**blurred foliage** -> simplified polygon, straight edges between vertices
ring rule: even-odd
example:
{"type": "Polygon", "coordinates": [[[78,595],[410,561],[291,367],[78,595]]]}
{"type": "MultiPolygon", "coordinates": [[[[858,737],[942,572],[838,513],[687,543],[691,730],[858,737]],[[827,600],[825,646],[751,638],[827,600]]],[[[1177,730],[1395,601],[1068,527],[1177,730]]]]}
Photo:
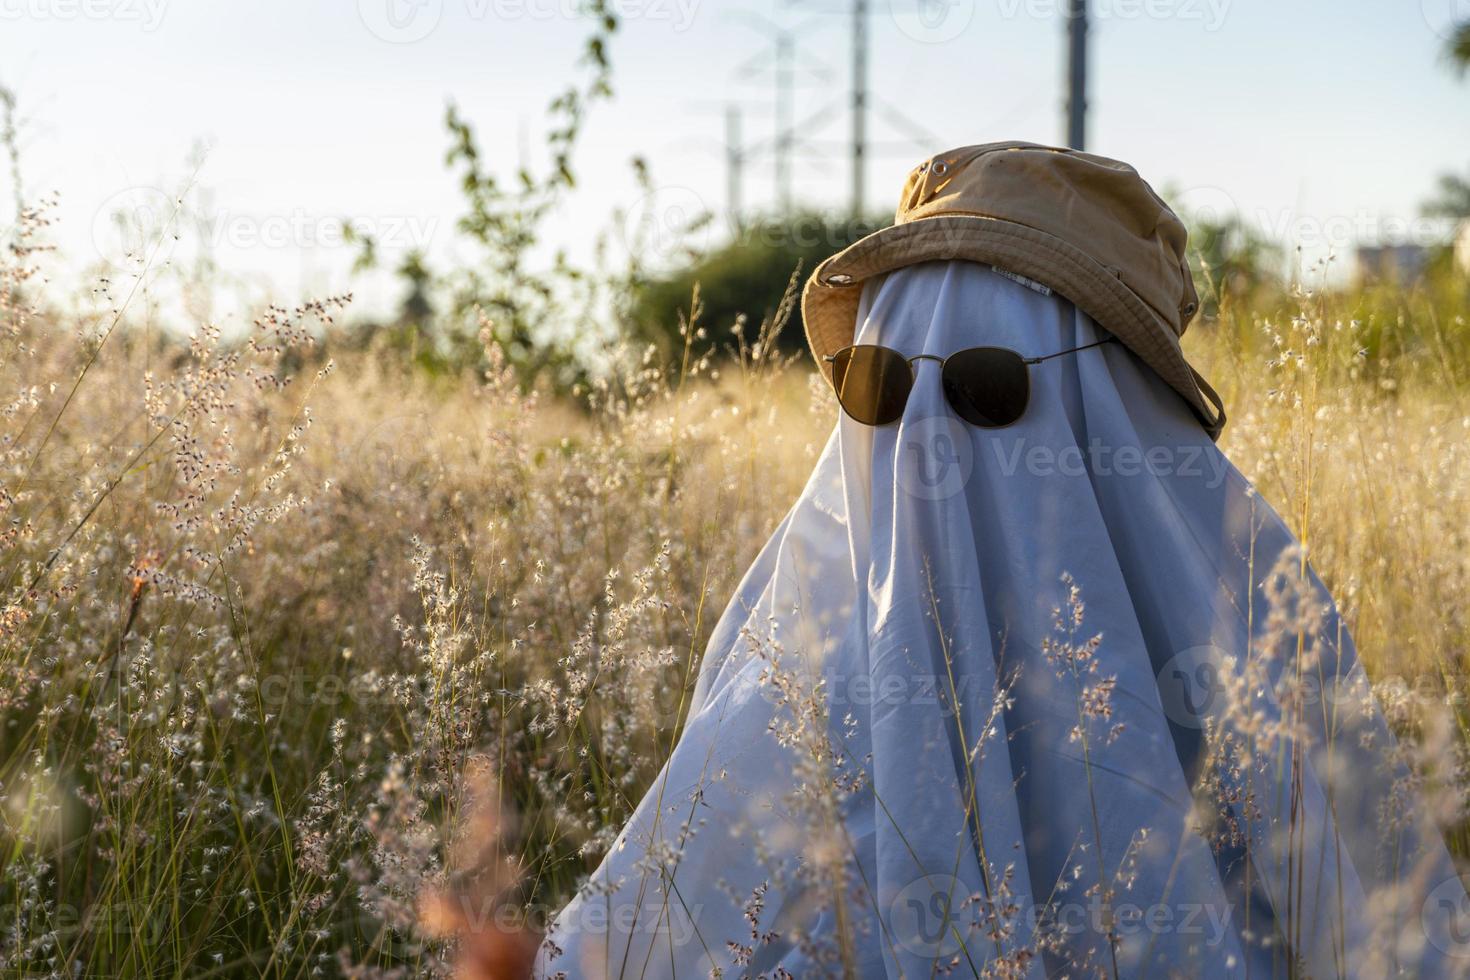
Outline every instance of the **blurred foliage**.
{"type": "Polygon", "coordinates": [[[1447,173],[1440,176],[1437,182],[1435,194],[1423,204],[1423,212],[1428,217],[1446,218],[1454,222],[1470,218],[1470,177],[1447,173]]]}
{"type": "MultiPolygon", "coordinates": [[[[539,172],[522,165],[509,179],[496,175],[469,119],[454,103],[444,119],[451,138],[445,161],[459,182],[466,210],[455,225],[466,247],[453,269],[436,270],[422,253],[410,253],[394,271],[405,287],[402,305],[394,320],[376,324],[359,343],[402,355],[406,364],[448,378],[483,359],[482,326],[488,320],[493,338],[526,386],[534,380],[562,392],[580,389],[607,369],[608,349],[622,340],[653,345],[666,366],[686,361],[689,351],[723,353],[752,349],[774,325],[776,353],[803,353],[805,341],[799,301],[786,318],[783,303],[821,261],[890,222],[884,217],[853,219],[811,211],[754,217],[708,248],[702,242],[718,224],[713,213],[651,208],[648,215],[615,214],[628,255],[625,270],[608,271],[605,234],[596,237],[592,267],[577,267],[559,247],[545,262],[544,222],[576,184],[572,154],[591,105],[612,95],[608,44],[619,23],[605,0],[589,5],[592,27],[579,64],[589,74],[551,101],[546,146],[550,162],[539,172]],[[695,336],[685,336],[697,305],[695,336]]],[[[1177,207],[1190,229],[1190,267],[1199,289],[1203,319],[1219,322],[1231,307],[1283,310],[1293,302],[1283,248],[1237,214],[1192,213],[1177,207]]],[[[1454,174],[1443,176],[1424,214],[1449,219],[1470,218],[1470,180],[1454,174]]],[[[1425,288],[1436,292],[1427,305],[1438,308],[1464,290],[1448,248],[1432,250],[1425,288]]],[[[1384,302],[1367,286],[1343,297],[1348,306],[1361,306],[1377,324],[1395,318],[1386,307],[1404,302],[1401,294],[1384,302]]],[[[631,162],[646,202],[659,199],[659,190],[642,159],[631,162]]],[[[361,269],[380,264],[373,240],[356,239],[361,269]]],[[[1448,50],[1462,65],[1470,27],[1466,24],[1448,50]]],[[[1423,337],[1415,327],[1398,346],[1412,349],[1423,337]]]]}
{"type": "Polygon", "coordinates": [[[1284,256],[1281,247],[1234,210],[1223,211],[1210,208],[1192,208],[1180,199],[1177,189],[1166,189],[1163,195],[1188,229],[1188,260],[1200,301],[1200,315],[1206,319],[1218,319],[1233,303],[1254,306],[1271,303],[1284,297],[1285,281],[1284,256]]]}
{"type": "Polygon", "coordinates": [[[1423,275],[1410,285],[1389,281],[1369,284],[1335,293],[1333,298],[1354,338],[1354,343],[1363,360],[1365,374],[1377,376],[1391,367],[1400,378],[1416,371],[1447,388],[1457,388],[1470,382],[1470,330],[1463,312],[1470,308],[1470,279],[1455,267],[1450,249],[1440,249],[1423,275]]]}
{"type": "Polygon", "coordinates": [[[1237,215],[1225,219],[1193,222],[1190,231],[1189,255],[1191,271],[1200,295],[1201,313],[1206,317],[1218,317],[1223,306],[1231,301],[1252,305],[1282,292],[1282,250],[1237,215]]]}
{"type": "MultiPolygon", "coordinates": [[[[712,332],[717,349],[734,349],[754,343],[759,324],[775,315],[794,273],[799,275],[798,287],[821,261],[890,222],[877,218],[857,220],[806,212],[786,218],[764,217],[742,227],[730,241],[670,271],[633,283],[627,327],[638,339],[656,344],[666,355],[682,349],[681,325],[687,321],[696,284],[702,310],[701,323],[712,332]]],[[[806,349],[799,304],[776,339],[777,350],[790,353],[806,349]]]]}
{"type": "MultiPolygon", "coordinates": [[[[458,180],[466,211],[456,222],[462,256],[452,270],[432,270],[422,253],[411,253],[395,272],[405,285],[405,298],[396,321],[372,326],[390,335],[390,346],[411,348],[415,359],[429,369],[454,372],[483,358],[482,327],[487,319],[494,339],[524,382],[547,375],[560,387],[569,387],[583,379],[586,361],[577,350],[580,334],[557,334],[547,326],[574,323],[602,300],[599,293],[610,281],[574,267],[560,248],[554,253],[549,268],[535,265],[545,219],[576,184],[573,153],[591,106],[612,96],[609,43],[619,24],[607,0],[591,0],[581,10],[592,25],[579,64],[588,74],[553,99],[546,110],[551,125],[543,140],[549,161],[541,172],[522,164],[508,180],[495,173],[468,117],[452,102],[446,110],[445,124],[451,138],[445,161],[458,180]],[[435,311],[430,295],[445,295],[445,309],[435,311]]],[[[359,236],[359,269],[378,265],[376,242],[359,236]]]]}
{"type": "Polygon", "coordinates": [[[1462,78],[1470,69],[1470,19],[1458,24],[1454,32],[1449,39],[1446,49],[1446,55],[1462,78]]]}

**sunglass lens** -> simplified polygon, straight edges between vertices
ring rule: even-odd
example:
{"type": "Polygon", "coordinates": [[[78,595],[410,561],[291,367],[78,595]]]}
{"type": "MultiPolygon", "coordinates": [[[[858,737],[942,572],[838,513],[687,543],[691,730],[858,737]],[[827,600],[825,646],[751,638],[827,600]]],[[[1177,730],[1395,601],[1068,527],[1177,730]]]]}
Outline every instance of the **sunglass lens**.
{"type": "Polygon", "coordinates": [[[966,422],[981,427],[1001,427],[1015,422],[1025,411],[1029,396],[1029,378],[1026,362],[1016,352],[999,348],[974,348],[957,352],[945,361],[942,378],[946,396],[954,411],[966,422]]]}
{"type": "Polygon", "coordinates": [[[843,409],[855,420],[868,425],[886,425],[901,418],[912,384],[913,376],[908,361],[896,351],[879,346],[859,345],[837,352],[833,362],[833,383],[843,409]]]}

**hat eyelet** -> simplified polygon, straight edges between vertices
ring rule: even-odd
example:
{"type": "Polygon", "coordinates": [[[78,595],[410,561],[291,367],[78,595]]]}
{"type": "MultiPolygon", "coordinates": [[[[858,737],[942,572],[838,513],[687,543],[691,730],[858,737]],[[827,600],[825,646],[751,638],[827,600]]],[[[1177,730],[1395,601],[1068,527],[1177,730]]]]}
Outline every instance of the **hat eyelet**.
{"type": "Polygon", "coordinates": [[[853,280],[851,275],[841,273],[837,273],[825,277],[824,281],[826,285],[845,286],[852,284],[853,280]]]}
{"type": "Polygon", "coordinates": [[[942,177],[947,173],[948,167],[946,163],[942,160],[935,160],[930,167],[932,173],[936,176],[942,177]]]}
{"type": "Polygon", "coordinates": [[[1193,316],[1197,311],[1197,305],[1193,303],[1190,303],[1185,305],[1182,310],[1182,314],[1186,319],[1193,316]]]}

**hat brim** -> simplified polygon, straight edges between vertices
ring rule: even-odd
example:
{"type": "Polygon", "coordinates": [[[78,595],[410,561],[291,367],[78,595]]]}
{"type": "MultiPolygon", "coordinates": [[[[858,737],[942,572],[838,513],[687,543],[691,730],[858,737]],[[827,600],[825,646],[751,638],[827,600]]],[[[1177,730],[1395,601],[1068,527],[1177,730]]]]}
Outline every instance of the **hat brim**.
{"type": "Polygon", "coordinates": [[[961,260],[992,264],[1048,286],[1068,299],[1121,341],[1187,401],[1212,439],[1217,439],[1226,419],[1219,396],[1187,361],[1171,324],[1137,295],[1114,272],[1078,248],[1046,232],[1001,219],[980,215],[946,214],[883,228],[820,263],[802,291],[802,312],[806,336],[820,369],[831,384],[831,367],[824,358],[853,343],[862,284],[869,278],[926,261],[961,260]]]}

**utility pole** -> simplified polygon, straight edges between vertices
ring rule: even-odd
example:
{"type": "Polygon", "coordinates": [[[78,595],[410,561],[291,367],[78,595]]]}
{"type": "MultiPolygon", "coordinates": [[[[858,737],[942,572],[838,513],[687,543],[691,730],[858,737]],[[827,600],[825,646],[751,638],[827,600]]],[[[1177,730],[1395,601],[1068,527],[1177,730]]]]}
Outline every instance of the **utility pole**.
{"type": "Polygon", "coordinates": [[[1068,51],[1067,145],[1075,150],[1086,150],[1087,79],[1087,49],[1088,15],[1087,0],[1070,0],[1068,19],[1068,51]]]}
{"type": "Polygon", "coordinates": [[[789,215],[791,210],[791,152],[793,141],[792,123],[794,90],[792,66],[794,47],[791,31],[782,30],[775,35],[775,104],[774,108],[775,128],[774,140],[776,197],[782,216],[789,215]]]}
{"type": "Polygon", "coordinates": [[[733,104],[726,107],[725,122],[725,133],[727,176],[727,209],[732,228],[738,233],[743,226],[742,171],[744,154],[741,142],[741,115],[739,107],[733,104]]]}
{"type": "Polygon", "coordinates": [[[867,89],[868,0],[853,0],[852,39],[853,43],[852,62],[852,192],[851,210],[853,219],[862,219],[864,211],[867,89]]]}

